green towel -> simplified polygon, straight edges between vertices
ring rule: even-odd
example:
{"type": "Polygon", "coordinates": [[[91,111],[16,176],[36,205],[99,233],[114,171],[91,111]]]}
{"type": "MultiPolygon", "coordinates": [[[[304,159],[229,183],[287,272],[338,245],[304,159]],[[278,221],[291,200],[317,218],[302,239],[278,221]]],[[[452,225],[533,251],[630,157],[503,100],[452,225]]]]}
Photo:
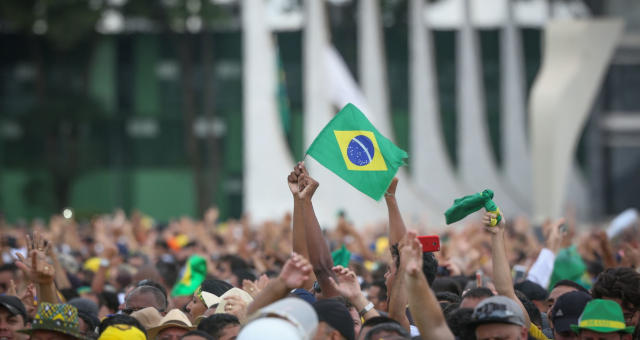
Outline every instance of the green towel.
{"type": "Polygon", "coordinates": [[[207,266],[206,259],[197,255],[192,255],[188,260],[183,274],[181,280],[172,288],[171,296],[188,296],[192,295],[205,279],[207,272],[207,266]]]}
{"type": "Polygon", "coordinates": [[[492,200],[494,194],[492,190],[487,189],[482,192],[460,198],[455,200],[453,206],[445,212],[446,222],[448,224],[454,223],[479,210],[484,208],[489,212],[494,212],[498,215],[496,219],[491,221],[493,226],[494,226],[501,221],[502,217],[497,205],[492,200]]]}
{"type": "Polygon", "coordinates": [[[334,264],[334,266],[340,265],[344,267],[348,267],[351,256],[351,254],[344,244],[343,244],[341,248],[336,250],[331,253],[334,264]]]}

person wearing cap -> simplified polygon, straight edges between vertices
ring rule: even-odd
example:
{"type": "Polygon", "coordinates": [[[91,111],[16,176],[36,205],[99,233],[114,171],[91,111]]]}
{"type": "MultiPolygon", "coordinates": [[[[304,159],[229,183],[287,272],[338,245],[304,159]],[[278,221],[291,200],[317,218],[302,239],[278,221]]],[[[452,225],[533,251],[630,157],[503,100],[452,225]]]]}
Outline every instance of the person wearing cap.
{"type": "Polygon", "coordinates": [[[53,304],[45,302],[41,302],[38,306],[38,310],[30,328],[20,330],[19,332],[30,335],[32,340],[38,340],[42,339],[53,340],[80,339],[82,340],[86,339],[79,329],[79,321],[77,309],[69,304],[53,304]]]}
{"type": "Polygon", "coordinates": [[[135,318],[125,314],[116,314],[103,319],[99,326],[98,331],[99,335],[98,340],[147,340],[147,335],[146,331],[140,322],[135,318]]]}
{"type": "Polygon", "coordinates": [[[161,319],[159,324],[152,328],[148,329],[148,334],[150,339],[165,340],[176,340],[189,331],[195,329],[186,315],[178,309],[172,309],[161,319]]]}
{"type": "MultiPolygon", "coordinates": [[[[300,340],[323,339],[331,339],[331,337],[318,337],[319,326],[318,317],[313,307],[308,303],[298,298],[292,297],[288,297],[277,301],[264,307],[252,314],[248,324],[242,328],[236,340],[300,340]]],[[[259,295],[255,298],[260,299],[259,295]]]]}
{"type": "Polygon", "coordinates": [[[135,318],[144,328],[146,330],[154,327],[159,324],[163,316],[156,308],[152,307],[147,307],[140,310],[136,311],[131,314],[131,317],[135,318]]]}
{"type": "Polygon", "coordinates": [[[631,326],[626,326],[623,311],[619,304],[611,300],[595,299],[587,303],[577,323],[570,326],[573,331],[578,335],[578,339],[583,340],[631,340],[635,327],[631,326]]]}
{"type": "Polygon", "coordinates": [[[6,339],[10,340],[19,339],[28,339],[27,335],[18,333],[18,330],[25,328],[27,321],[27,314],[26,309],[22,302],[17,297],[8,295],[2,295],[0,298],[0,339],[6,339]]]}
{"type": "Polygon", "coordinates": [[[220,301],[219,297],[212,293],[207,291],[204,291],[202,285],[197,288],[192,297],[192,298],[185,308],[191,320],[195,322],[200,317],[211,307],[217,307],[220,301]]]}
{"type": "Polygon", "coordinates": [[[476,306],[473,312],[470,325],[475,327],[475,335],[478,340],[500,339],[511,340],[523,340],[527,339],[528,330],[526,326],[525,314],[519,304],[512,299],[505,296],[494,296],[484,300],[476,306]]]}
{"type": "Polygon", "coordinates": [[[549,312],[550,320],[555,340],[574,340],[578,339],[577,335],[572,331],[570,324],[577,324],[579,318],[588,302],[592,300],[592,297],[587,293],[580,291],[573,291],[562,295],[558,298],[553,307],[549,312]]]}
{"type": "Polygon", "coordinates": [[[88,299],[82,298],[75,298],[68,301],[69,304],[75,307],[78,311],[79,320],[80,324],[80,331],[84,334],[89,337],[95,337],[96,333],[94,332],[100,323],[100,321],[98,318],[98,305],[94,302],[88,299]]]}

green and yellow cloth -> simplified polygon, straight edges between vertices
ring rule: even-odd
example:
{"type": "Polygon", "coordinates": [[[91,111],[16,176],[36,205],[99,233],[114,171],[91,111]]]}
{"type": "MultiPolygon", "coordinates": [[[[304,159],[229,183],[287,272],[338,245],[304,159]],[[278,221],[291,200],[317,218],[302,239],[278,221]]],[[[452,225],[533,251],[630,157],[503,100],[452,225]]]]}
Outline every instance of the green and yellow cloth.
{"type": "Polygon", "coordinates": [[[446,223],[449,224],[454,223],[483,208],[488,212],[496,213],[497,217],[491,220],[491,226],[495,226],[502,220],[502,215],[498,207],[493,201],[494,194],[492,190],[487,189],[482,192],[460,198],[454,200],[454,204],[445,212],[446,223]]]}
{"type": "Polygon", "coordinates": [[[197,255],[192,255],[188,260],[181,278],[177,284],[173,288],[171,292],[171,296],[191,296],[198,289],[205,278],[207,273],[207,268],[206,259],[197,255]]]}

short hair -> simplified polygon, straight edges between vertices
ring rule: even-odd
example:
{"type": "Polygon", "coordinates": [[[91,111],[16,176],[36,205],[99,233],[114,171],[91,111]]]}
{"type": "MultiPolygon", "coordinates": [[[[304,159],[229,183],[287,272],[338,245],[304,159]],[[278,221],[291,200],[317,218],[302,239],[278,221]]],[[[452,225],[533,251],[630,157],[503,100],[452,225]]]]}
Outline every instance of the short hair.
{"type": "Polygon", "coordinates": [[[485,287],[478,287],[468,290],[464,295],[463,293],[462,299],[464,299],[468,297],[471,298],[485,298],[494,296],[494,293],[489,289],[485,287]]]}
{"type": "Polygon", "coordinates": [[[395,323],[399,324],[396,320],[386,316],[377,316],[368,319],[362,324],[362,328],[367,327],[373,327],[380,324],[387,323],[395,323]]]}
{"type": "Polygon", "coordinates": [[[243,280],[255,281],[257,279],[255,275],[252,271],[247,268],[243,268],[241,269],[233,270],[232,273],[237,277],[237,281],[239,285],[242,285],[243,280]]]}
{"type": "Polygon", "coordinates": [[[573,281],[564,279],[563,280],[557,281],[553,286],[551,289],[552,290],[560,286],[565,286],[572,287],[580,291],[584,292],[588,294],[590,293],[586,288],[579,284],[573,281]]]}
{"type": "Polygon", "coordinates": [[[116,314],[106,318],[102,321],[98,327],[98,333],[102,334],[109,326],[122,324],[125,325],[129,325],[137,328],[144,333],[146,338],[148,336],[146,331],[142,324],[135,318],[125,314],[116,314]]]}
{"type": "MultiPolygon", "coordinates": [[[[432,252],[423,252],[422,255],[423,260],[422,271],[426,278],[429,285],[432,285],[434,280],[435,280],[438,266],[438,262],[435,256],[432,252]]],[[[390,249],[396,268],[399,268],[400,261],[400,257],[399,248],[398,244],[395,244],[390,247],[390,249]]]]}
{"type": "Polygon", "coordinates": [[[594,299],[603,298],[618,298],[630,309],[640,309],[640,290],[637,288],[640,287],[640,274],[630,268],[624,267],[619,268],[609,268],[599,275],[592,288],[592,295],[594,299]]]}
{"type": "Polygon", "coordinates": [[[379,288],[378,297],[377,295],[378,300],[382,301],[386,301],[387,299],[388,291],[385,282],[382,280],[378,280],[373,282],[372,282],[370,286],[374,288],[374,286],[379,288]]]}
{"type": "Polygon", "coordinates": [[[147,286],[149,286],[154,287],[158,289],[162,292],[166,299],[168,295],[166,290],[164,286],[163,286],[159,283],[152,280],[146,279],[144,279],[139,281],[136,285],[136,287],[147,286]]]}
{"type": "Polygon", "coordinates": [[[457,281],[449,277],[439,277],[434,280],[432,287],[433,291],[437,293],[442,292],[449,292],[455,295],[460,296],[461,292],[461,287],[457,281]]]}
{"type": "Polygon", "coordinates": [[[156,303],[159,307],[159,312],[164,312],[167,307],[167,298],[160,289],[154,286],[147,285],[143,285],[135,288],[126,296],[125,301],[125,307],[128,307],[128,302],[131,297],[138,294],[152,294],[154,297],[156,303]]]}
{"type": "Polygon", "coordinates": [[[527,297],[522,291],[516,290],[515,293],[517,297],[520,301],[524,307],[532,323],[541,328],[542,328],[542,318],[539,310],[535,304],[530,300],[527,297]]]}
{"type": "Polygon", "coordinates": [[[222,313],[218,313],[209,316],[201,320],[197,327],[197,330],[201,331],[215,338],[219,338],[223,329],[230,325],[240,325],[239,319],[234,315],[222,313]]]}
{"type": "Polygon", "coordinates": [[[217,279],[205,279],[201,284],[201,290],[215,295],[219,297],[229,290],[233,288],[233,286],[227,282],[217,279]]]}
{"type": "Polygon", "coordinates": [[[474,309],[470,308],[457,308],[445,314],[447,324],[454,335],[458,338],[462,339],[475,340],[475,334],[474,327],[470,326],[474,309]]]}
{"type": "Polygon", "coordinates": [[[461,302],[461,298],[460,296],[450,292],[446,291],[442,292],[437,292],[436,295],[437,300],[440,301],[444,300],[450,303],[457,303],[461,302]]]}
{"type": "Polygon", "coordinates": [[[365,335],[363,339],[366,340],[371,340],[376,339],[376,334],[383,331],[396,333],[399,336],[405,339],[411,339],[410,335],[405,328],[396,322],[385,322],[372,327],[365,335]]]}
{"type": "Polygon", "coordinates": [[[198,336],[206,340],[215,340],[217,339],[203,331],[199,330],[192,330],[184,334],[179,338],[182,339],[183,339],[189,336],[198,336]]]}
{"type": "Polygon", "coordinates": [[[117,311],[120,304],[118,300],[118,296],[117,294],[113,292],[103,291],[98,295],[99,303],[100,306],[105,306],[111,311],[117,311]]]}
{"type": "Polygon", "coordinates": [[[233,271],[241,269],[245,269],[249,267],[245,260],[244,260],[240,257],[236,255],[231,254],[227,254],[222,256],[221,256],[218,262],[229,262],[231,271],[233,272],[233,271]]]}
{"type": "Polygon", "coordinates": [[[529,300],[536,301],[545,301],[548,297],[549,294],[547,290],[540,285],[532,281],[528,280],[523,281],[518,283],[514,285],[514,289],[522,292],[529,300]]]}

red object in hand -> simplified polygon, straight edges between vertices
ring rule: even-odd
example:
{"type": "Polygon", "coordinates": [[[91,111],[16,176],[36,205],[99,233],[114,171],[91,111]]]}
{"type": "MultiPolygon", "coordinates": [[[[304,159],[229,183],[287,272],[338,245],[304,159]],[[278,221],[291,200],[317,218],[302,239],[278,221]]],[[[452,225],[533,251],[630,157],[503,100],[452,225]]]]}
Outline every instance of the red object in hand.
{"type": "Polygon", "coordinates": [[[423,236],[418,236],[418,239],[422,245],[422,251],[425,252],[435,252],[440,250],[440,239],[438,235],[427,235],[423,236]]]}

